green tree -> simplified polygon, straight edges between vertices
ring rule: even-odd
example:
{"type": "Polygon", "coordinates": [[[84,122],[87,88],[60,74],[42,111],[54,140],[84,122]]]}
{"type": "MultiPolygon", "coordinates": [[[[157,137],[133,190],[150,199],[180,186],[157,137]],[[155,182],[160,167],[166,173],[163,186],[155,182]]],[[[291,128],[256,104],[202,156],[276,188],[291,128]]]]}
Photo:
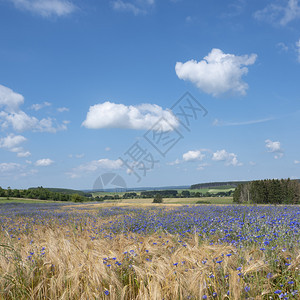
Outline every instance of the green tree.
{"type": "Polygon", "coordinates": [[[163,203],[163,199],[161,194],[156,194],[154,198],[153,203],[163,203]]]}
{"type": "Polygon", "coordinates": [[[81,197],[81,196],[77,194],[73,194],[71,198],[73,202],[83,202],[83,197],[81,197]]]}

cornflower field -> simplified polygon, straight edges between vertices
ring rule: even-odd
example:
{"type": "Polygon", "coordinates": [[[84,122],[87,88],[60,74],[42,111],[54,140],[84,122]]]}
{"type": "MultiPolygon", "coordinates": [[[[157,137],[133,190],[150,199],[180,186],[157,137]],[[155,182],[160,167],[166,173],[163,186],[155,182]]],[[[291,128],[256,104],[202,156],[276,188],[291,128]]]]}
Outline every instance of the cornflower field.
{"type": "Polygon", "coordinates": [[[192,206],[106,206],[99,204],[76,205],[75,204],[3,204],[0,208],[0,295],[1,299],[174,299],[300,299],[300,206],[192,206]]]}

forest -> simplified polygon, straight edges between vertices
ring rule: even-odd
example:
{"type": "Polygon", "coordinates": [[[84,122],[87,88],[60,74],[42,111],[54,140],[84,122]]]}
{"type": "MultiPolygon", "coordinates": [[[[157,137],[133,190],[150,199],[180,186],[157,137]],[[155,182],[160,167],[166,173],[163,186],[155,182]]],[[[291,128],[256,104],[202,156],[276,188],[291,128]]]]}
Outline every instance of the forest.
{"type": "Polygon", "coordinates": [[[300,184],[298,180],[284,179],[279,180],[277,179],[268,179],[266,180],[258,180],[245,183],[238,185],[234,192],[233,197],[233,202],[236,203],[271,204],[300,204],[300,184]]]}

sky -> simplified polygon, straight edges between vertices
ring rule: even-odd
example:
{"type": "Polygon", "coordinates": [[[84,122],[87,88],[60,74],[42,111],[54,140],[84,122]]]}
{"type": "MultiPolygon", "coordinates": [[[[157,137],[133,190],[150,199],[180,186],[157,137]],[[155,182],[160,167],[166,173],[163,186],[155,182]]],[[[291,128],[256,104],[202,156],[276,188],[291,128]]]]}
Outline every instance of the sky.
{"type": "Polygon", "coordinates": [[[25,188],[38,186],[83,189],[124,186],[131,187],[174,186],[216,181],[247,180],[270,178],[300,178],[300,0],[209,0],[0,0],[0,187],[25,188]]]}

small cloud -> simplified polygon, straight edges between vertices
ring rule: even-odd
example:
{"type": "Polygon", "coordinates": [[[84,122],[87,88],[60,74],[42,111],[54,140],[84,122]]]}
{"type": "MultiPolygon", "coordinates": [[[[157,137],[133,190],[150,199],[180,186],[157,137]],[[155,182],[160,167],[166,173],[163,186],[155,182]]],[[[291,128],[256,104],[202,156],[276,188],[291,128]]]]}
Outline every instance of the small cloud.
{"type": "Polygon", "coordinates": [[[274,141],[274,142],[269,139],[265,140],[265,147],[266,147],[268,152],[273,153],[274,153],[274,158],[277,159],[281,158],[283,155],[283,150],[281,148],[281,143],[278,141],[274,141]]]}
{"type": "Polygon", "coordinates": [[[294,160],[294,164],[300,164],[300,161],[298,160],[294,160]]]}
{"type": "Polygon", "coordinates": [[[5,173],[9,173],[20,169],[21,167],[21,165],[16,163],[0,163],[0,175],[4,175],[5,173]]]}
{"type": "Polygon", "coordinates": [[[76,10],[76,6],[71,2],[66,0],[10,0],[15,6],[18,9],[28,11],[39,15],[43,17],[55,17],[53,16],[61,17],[72,13],[76,10]]]}
{"type": "Polygon", "coordinates": [[[225,161],[225,165],[228,166],[232,165],[233,166],[240,166],[243,164],[238,161],[237,156],[235,153],[230,153],[223,149],[224,150],[219,150],[214,153],[213,152],[212,160],[217,161],[225,161]]]}
{"type": "Polygon", "coordinates": [[[169,162],[166,164],[172,166],[180,164],[182,162],[178,159],[176,159],[176,160],[172,162],[169,162]]]}
{"type": "Polygon", "coordinates": [[[297,56],[297,60],[300,64],[300,38],[296,43],[296,50],[297,56]]]}
{"type": "Polygon", "coordinates": [[[290,49],[289,48],[285,43],[281,42],[280,42],[276,45],[280,50],[281,51],[286,52],[290,49]]]}
{"type": "Polygon", "coordinates": [[[62,113],[63,112],[68,112],[69,110],[69,108],[65,107],[61,107],[56,109],[58,110],[57,111],[62,113]]]}
{"type": "Polygon", "coordinates": [[[113,170],[119,169],[121,168],[123,164],[122,160],[118,159],[116,160],[104,159],[100,159],[98,160],[90,161],[90,162],[77,166],[79,167],[73,168],[71,172],[67,173],[71,178],[78,178],[82,176],[87,173],[91,173],[96,171],[100,169],[113,170]]]}
{"type": "Polygon", "coordinates": [[[260,119],[252,120],[243,121],[231,122],[225,121],[217,119],[216,118],[213,122],[213,126],[221,126],[219,127],[228,126],[239,126],[250,125],[262,123],[268,122],[276,119],[271,117],[269,118],[260,119]]]}
{"type": "Polygon", "coordinates": [[[35,162],[35,165],[41,167],[49,166],[50,165],[54,163],[54,161],[48,158],[44,159],[40,159],[35,162]]]}
{"type": "Polygon", "coordinates": [[[85,156],[82,152],[81,154],[76,154],[75,157],[78,158],[83,158],[85,156]]]}
{"type": "Polygon", "coordinates": [[[110,147],[106,147],[105,150],[106,151],[110,151],[112,149],[110,147]]]}
{"type": "Polygon", "coordinates": [[[32,154],[28,151],[24,152],[20,152],[16,155],[19,157],[28,157],[32,154]]]}
{"type": "Polygon", "coordinates": [[[254,166],[258,163],[251,161],[248,163],[252,166],[254,166]]]}
{"type": "Polygon", "coordinates": [[[4,129],[11,127],[16,131],[21,132],[28,130],[36,131],[41,132],[49,132],[54,133],[61,130],[66,130],[67,126],[64,124],[59,124],[55,119],[49,118],[44,118],[40,120],[33,116],[30,116],[20,109],[20,105],[24,104],[24,97],[21,95],[4,86],[0,85],[0,108],[4,108],[0,113],[0,126],[4,129]]]}
{"type": "Polygon", "coordinates": [[[192,151],[188,151],[188,152],[183,154],[183,160],[187,162],[189,161],[193,161],[202,160],[205,156],[205,154],[201,153],[200,149],[195,151],[191,150],[192,151]]]}
{"type": "Polygon", "coordinates": [[[176,73],[179,79],[192,82],[202,91],[215,97],[231,92],[238,95],[246,95],[246,91],[248,88],[248,84],[242,81],[242,77],[248,73],[248,69],[246,66],[254,64],[256,60],[257,56],[256,54],[237,56],[233,54],[225,54],[221,49],[212,49],[210,53],[202,60],[198,62],[195,60],[191,60],[184,63],[180,62],[177,62],[175,68],[176,73]]]}
{"type": "Polygon", "coordinates": [[[36,111],[37,111],[45,107],[48,107],[52,105],[51,103],[47,102],[42,102],[44,103],[37,104],[33,104],[31,107],[31,109],[35,110],[36,111]]]}
{"type": "Polygon", "coordinates": [[[170,110],[163,110],[160,106],[153,104],[143,104],[136,106],[128,106],[121,104],[117,104],[110,102],[106,102],[94,105],[90,107],[85,120],[82,125],[87,128],[92,129],[113,128],[142,130],[147,130],[154,126],[163,117],[166,121],[160,122],[161,130],[169,131],[179,126],[179,123],[177,119],[170,110]]]}
{"type": "Polygon", "coordinates": [[[155,0],[138,0],[126,1],[120,0],[116,0],[112,2],[113,9],[118,11],[129,12],[134,14],[135,16],[139,15],[143,15],[147,14],[150,9],[154,6],[155,2],[155,0]]]}
{"type": "Polygon", "coordinates": [[[200,164],[196,167],[198,168],[196,169],[201,171],[205,169],[205,167],[206,167],[210,165],[207,163],[201,163],[203,164],[200,164]]]}
{"type": "MultiPolygon", "coordinates": [[[[4,138],[0,138],[0,148],[5,148],[11,151],[16,147],[27,140],[24,136],[19,135],[9,134],[8,136],[4,138]]],[[[18,151],[14,151],[12,152],[16,152],[18,151]]]]}
{"type": "Polygon", "coordinates": [[[264,9],[256,11],[254,14],[254,18],[261,21],[265,21],[271,23],[271,24],[276,26],[280,25],[281,26],[285,26],[289,23],[296,19],[300,18],[300,8],[298,4],[298,0],[290,0],[286,1],[275,1],[272,3],[266,6],[264,9]]]}

